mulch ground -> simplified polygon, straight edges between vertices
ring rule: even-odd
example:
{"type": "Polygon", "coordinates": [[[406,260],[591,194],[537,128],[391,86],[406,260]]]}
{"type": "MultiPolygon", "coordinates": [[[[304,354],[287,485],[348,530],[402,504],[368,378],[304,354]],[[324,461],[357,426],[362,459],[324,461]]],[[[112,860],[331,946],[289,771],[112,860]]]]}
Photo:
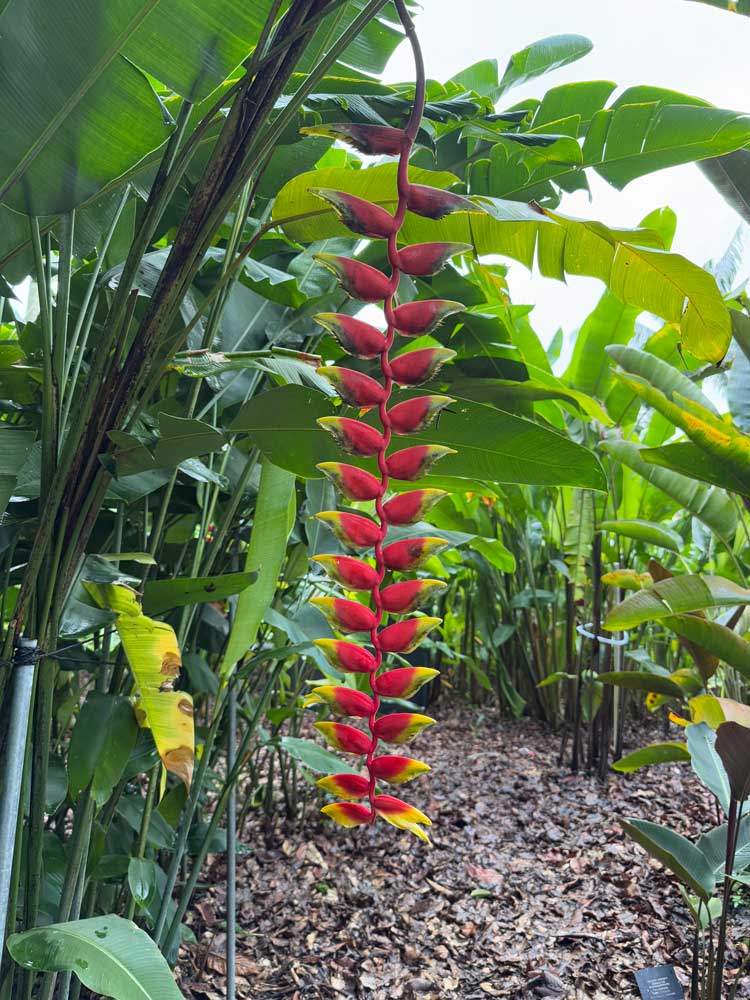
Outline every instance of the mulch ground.
{"type": "MultiPolygon", "coordinates": [[[[238,995],[243,998],[367,998],[371,1000],[499,997],[591,1000],[635,998],[634,970],[673,963],[683,983],[688,981],[690,922],[676,886],[664,869],[623,836],[615,817],[632,816],[668,824],[690,837],[716,823],[715,808],[687,766],[667,765],[626,776],[612,775],[606,787],[586,775],[573,775],[557,766],[557,738],[532,720],[512,721],[473,713],[445,719],[418,742],[418,756],[432,766],[434,772],[410,785],[404,796],[432,816],[432,848],[384,824],[351,832],[335,827],[311,809],[301,831],[291,826],[270,832],[253,811],[241,839],[247,853],[240,857],[238,995]]],[[[180,965],[184,995],[213,1000],[225,998],[223,860],[215,857],[189,917],[199,944],[183,953],[180,965]]],[[[742,938],[734,943],[730,968],[748,951],[742,938]]],[[[750,934],[750,921],[739,913],[741,934],[750,934]]],[[[641,733],[629,740],[631,748],[649,740],[641,733]]],[[[737,997],[750,997],[750,984],[742,982],[737,997]]]]}

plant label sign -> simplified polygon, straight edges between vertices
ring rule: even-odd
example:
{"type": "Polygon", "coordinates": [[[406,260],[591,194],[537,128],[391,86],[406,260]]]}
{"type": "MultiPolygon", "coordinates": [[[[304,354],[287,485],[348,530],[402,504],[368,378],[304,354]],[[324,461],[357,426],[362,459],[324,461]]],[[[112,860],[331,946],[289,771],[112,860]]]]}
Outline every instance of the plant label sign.
{"type": "Polygon", "coordinates": [[[676,976],[673,966],[668,965],[636,971],[635,975],[636,981],[642,1000],[684,1000],[684,991],[676,976]]]}

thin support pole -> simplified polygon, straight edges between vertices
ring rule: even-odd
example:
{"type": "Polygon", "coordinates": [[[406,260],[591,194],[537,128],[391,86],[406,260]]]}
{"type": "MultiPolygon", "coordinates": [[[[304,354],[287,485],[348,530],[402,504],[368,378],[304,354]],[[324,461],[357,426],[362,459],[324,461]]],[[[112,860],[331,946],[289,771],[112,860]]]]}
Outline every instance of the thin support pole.
{"type": "Polygon", "coordinates": [[[5,940],[9,895],[11,886],[22,778],[35,670],[37,640],[20,638],[16,650],[13,669],[13,694],[10,719],[10,730],[7,743],[2,796],[0,803],[0,947],[5,940]]]}
{"type": "MultiPolygon", "coordinates": [[[[227,875],[226,900],[226,967],[227,973],[226,1000],[236,1000],[236,900],[237,866],[236,841],[237,831],[237,783],[233,782],[229,796],[227,811],[227,849],[226,853],[227,875]]],[[[232,774],[236,764],[237,693],[235,680],[231,679],[229,688],[227,710],[227,748],[226,753],[227,775],[232,774]]]]}

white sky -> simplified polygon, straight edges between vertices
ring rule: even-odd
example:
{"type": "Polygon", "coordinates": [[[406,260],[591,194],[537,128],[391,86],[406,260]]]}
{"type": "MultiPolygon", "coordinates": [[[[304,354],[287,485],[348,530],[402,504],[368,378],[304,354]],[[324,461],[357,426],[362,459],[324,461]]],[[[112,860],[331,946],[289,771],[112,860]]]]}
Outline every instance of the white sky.
{"type": "MultiPolygon", "coordinates": [[[[509,91],[499,105],[509,106],[527,95],[540,98],[549,88],[566,82],[600,79],[613,80],[621,88],[637,84],[659,85],[699,97],[720,107],[750,112],[750,75],[746,69],[750,44],[750,19],[686,0],[525,0],[460,0],[425,0],[417,23],[429,77],[443,81],[480,59],[497,58],[501,75],[509,56],[529,43],[549,35],[567,33],[583,34],[594,42],[593,52],[577,62],[509,91]]],[[[741,221],[694,165],[684,165],[638,179],[619,192],[589,170],[592,201],[582,192],[566,196],[560,209],[567,214],[594,219],[613,226],[635,226],[650,210],[668,205],[677,213],[678,223],[673,249],[700,264],[721,256],[741,221]]],[[[597,301],[603,286],[595,279],[571,277],[566,285],[529,274],[523,266],[514,263],[508,276],[513,303],[536,303],[531,320],[546,343],[560,325],[567,332],[577,327],[597,301]]],[[[402,44],[386,70],[386,81],[407,80],[413,72],[409,48],[402,44]]]]}

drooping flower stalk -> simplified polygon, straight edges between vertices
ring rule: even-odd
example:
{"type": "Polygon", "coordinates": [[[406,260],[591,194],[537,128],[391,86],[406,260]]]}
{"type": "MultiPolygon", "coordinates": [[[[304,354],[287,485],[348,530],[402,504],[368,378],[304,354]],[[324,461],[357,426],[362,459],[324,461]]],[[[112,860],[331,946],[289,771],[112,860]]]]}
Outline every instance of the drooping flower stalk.
{"type": "Polygon", "coordinates": [[[437,273],[455,255],[471,248],[461,243],[428,243],[398,248],[398,237],[408,211],[437,220],[455,211],[477,210],[467,198],[409,182],[408,161],[419,132],[425,101],[425,71],[414,27],[402,0],[395,2],[413,51],[416,71],[414,103],[405,129],[345,123],[303,129],[307,133],[323,134],[345,141],[366,154],[397,155],[397,208],[393,216],[379,206],[344,192],[318,188],[314,193],[329,203],[349,230],[368,239],[386,239],[390,276],[358,260],[325,254],[316,255],[319,262],[330,269],[350,296],[367,303],[382,303],[386,326],[385,334],[364,321],[342,314],[322,314],[316,318],[352,357],[380,360],[380,380],[339,366],[319,368],[348,406],[377,410],[377,426],[347,417],[326,417],[318,420],[346,453],[375,460],[373,472],[340,462],[324,462],[319,467],[348,501],[374,501],[377,520],[352,512],[328,511],[317,515],[346,547],[356,550],[373,549],[374,564],[349,556],[316,556],[316,562],[349,591],[370,591],[371,603],[321,596],[312,600],[339,634],[368,633],[372,651],[345,639],[321,639],[316,642],[331,664],[341,671],[367,674],[370,693],[328,684],[318,685],[305,702],[327,705],[334,714],[366,720],[367,732],[341,722],[321,721],[316,727],[335,749],[365,758],[366,775],[340,774],[320,779],[319,786],[342,800],[325,806],[322,811],[346,828],[373,823],[377,816],[426,840],[427,815],[396,797],[378,792],[378,782],[399,786],[430,767],[409,757],[376,754],[380,743],[405,744],[434,720],[413,712],[380,715],[380,698],[409,698],[438,672],[426,667],[387,668],[386,654],[412,652],[441,619],[423,616],[407,617],[388,624],[386,616],[409,616],[445,589],[441,581],[416,578],[386,583],[386,573],[411,573],[448,545],[442,538],[409,538],[387,544],[388,527],[414,524],[446,494],[436,489],[419,489],[388,497],[391,480],[419,481],[433,464],[453,450],[435,444],[418,444],[391,452],[392,436],[413,435],[429,427],[452,399],[442,395],[412,396],[390,407],[393,386],[416,386],[431,378],[455,353],[442,348],[421,349],[389,359],[396,335],[413,338],[432,332],[446,317],[464,308],[459,302],[436,299],[397,304],[397,291],[402,273],[423,278],[437,273]]]}

